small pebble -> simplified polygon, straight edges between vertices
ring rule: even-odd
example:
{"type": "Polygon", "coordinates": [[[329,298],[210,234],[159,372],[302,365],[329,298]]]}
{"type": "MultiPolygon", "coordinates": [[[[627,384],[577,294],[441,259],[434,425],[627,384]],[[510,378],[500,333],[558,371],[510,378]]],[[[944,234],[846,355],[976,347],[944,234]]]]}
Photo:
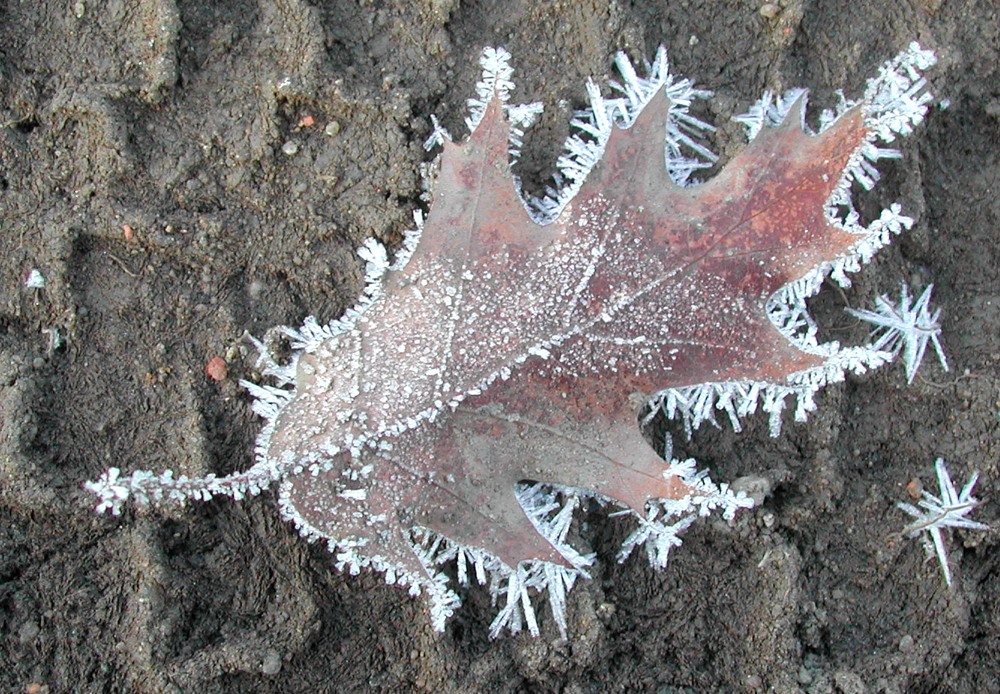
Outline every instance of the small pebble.
{"type": "Polygon", "coordinates": [[[774,19],[780,13],[781,9],[777,3],[764,3],[759,9],[759,14],[766,19],[774,19]]]}
{"type": "Polygon", "coordinates": [[[220,357],[216,356],[209,361],[205,368],[205,373],[212,379],[218,382],[226,379],[228,375],[228,369],[225,361],[220,357]]]}
{"type": "Polygon", "coordinates": [[[284,143],[281,148],[283,153],[289,156],[295,155],[299,150],[299,145],[294,141],[291,140],[284,143]]]}
{"type": "Polygon", "coordinates": [[[18,632],[18,638],[21,645],[26,645],[35,640],[40,632],[40,626],[33,620],[29,619],[22,624],[18,632]]]}
{"type": "Polygon", "coordinates": [[[45,287],[46,282],[45,278],[38,269],[32,269],[27,276],[24,283],[25,288],[32,289],[40,289],[45,287]]]}
{"type": "Polygon", "coordinates": [[[282,663],[280,655],[275,651],[271,650],[266,654],[262,662],[261,670],[263,674],[271,676],[279,673],[281,669],[282,663]]]}
{"type": "Polygon", "coordinates": [[[749,475],[738,478],[731,483],[731,490],[734,492],[743,492],[754,501],[755,506],[762,504],[767,496],[771,495],[772,489],[772,485],[768,478],[758,475],[749,475]]]}

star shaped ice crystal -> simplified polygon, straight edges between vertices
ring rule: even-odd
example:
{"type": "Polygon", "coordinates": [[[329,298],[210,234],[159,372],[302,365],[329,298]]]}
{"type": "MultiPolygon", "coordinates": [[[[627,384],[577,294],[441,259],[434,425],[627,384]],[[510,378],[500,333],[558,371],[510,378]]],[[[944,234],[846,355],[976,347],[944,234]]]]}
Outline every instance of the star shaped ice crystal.
{"type": "Polygon", "coordinates": [[[949,527],[982,530],[989,530],[989,525],[965,518],[980,502],[972,496],[972,491],[978,479],[978,472],[972,474],[960,493],[957,492],[948,472],[943,459],[938,458],[935,465],[940,491],[940,497],[933,495],[926,491],[921,492],[920,509],[908,503],[897,502],[897,507],[917,519],[903,530],[911,537],[917,537],[926,532],[930,537],[923,537],[926,548],[930,554],[932,544],[940,563],[948,586],[952,586],[952,579],[942,535],[942,530],[949,527]]]}
{"type": "Polygon", "coordinates": [[[942,368],[948,372],[948,365],[939,340],[941,329],[939,322],[940,309],[930,312],[930,301],[933,284],[929,285],[913,303],[906,284],[902,284],[899,304],[894,304],[884,295],[877,298],[875,311],[847,309],[849,313],[876,326],[872,336],[877,338],[871,348],[884,351],[897,355],[902,351],[908,382],[912,383],[928,344],[932,343],[942,368]]]}

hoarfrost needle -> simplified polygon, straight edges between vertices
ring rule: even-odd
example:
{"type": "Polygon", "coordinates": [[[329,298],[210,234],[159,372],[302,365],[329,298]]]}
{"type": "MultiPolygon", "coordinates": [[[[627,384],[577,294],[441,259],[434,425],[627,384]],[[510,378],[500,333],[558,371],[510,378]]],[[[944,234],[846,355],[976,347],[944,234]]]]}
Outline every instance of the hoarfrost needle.
{"type": "Polygon", "coordinates": [[[923,358],[928,343],[932,344],[944,372],[949,368],[939,340],[941,329],[939,321],[940,308],[931,313],[930,302],[933,284],[929,285],[913,303],[905,282],[901,287],[900,301],[894,304],[884,295],[877,298],[875,311],[848,309],[849,313],[876,326],[872,336],[877,338],[873,345],[873,349],[886,351],[898,355],[901,351],[909,384],[912,383],[923,358]]]}
{"type": "Polygon", "coordinates": [[[942,457],[934,463],[939,485],[940,496],[936,496],[926,491],[922,492],[918,509],[911,504],[900,502],[896,506],[916,519],[903,530],[912,538],[926,534],[923,539],[928,554],[935,552],[942,568],[946,584],[950,587],[953,582],[942,535],[944,530],[950,528],[959,528],[979,530],[988,530],[989,526],[983,523],[970,520],[965,517],[974,510],[980,502],[971,495],[978,478],[978,472],[974,472],[961,491],[957,492],[942,457]]]}

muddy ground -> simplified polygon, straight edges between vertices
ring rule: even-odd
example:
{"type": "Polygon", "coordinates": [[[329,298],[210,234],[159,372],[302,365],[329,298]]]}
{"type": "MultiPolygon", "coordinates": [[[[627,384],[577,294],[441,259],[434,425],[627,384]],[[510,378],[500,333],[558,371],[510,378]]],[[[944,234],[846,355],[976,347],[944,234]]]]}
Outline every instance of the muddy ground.
{"type": "Polygon", "coordinates": [[[980,470],[978,519],[1000,526],[1000,350],[998,229],[1000,225],[1000,24],[995,3],[942,0],[895,2],[613,2],[349,2],[40,1],[0,3],[0,377],[0,519],[0,690],[10,692],[649,691],[967,692],[1000,690],[1000,587],[997,531],[958,533],[949,544],[956,585],[948,590],[935,560],[899,532],[908,518],[894,507],[915,477],[934,490],[933,460],[945,457],[957,482],[980,470]],[[663,574],[654,572],[640,555],[618,566],[612,556],[628,525],[595,512],[585,518],[584,540],[603,555],[599,569],[570,596],[570,642],[545,617],[542,637],[486,638],[492,614],[485,590],[473,590],[443,635],[432,632],[423,604],[372,575],[340,576],[324,548],[307,545],[279,516],[273,496],[100,518],[79,485],[109,467],[220,473],[248,467],[259,425],[236,379],[254,375],[254,355],[241,336],[315,315],[333,319],[359,295],[362,267],[353,250],[371,235],[396,248],[421,194],[419,167],[432,113],[458,135],[483,45],[504,45],[515,55],[519,99],[544,101],[547,115],[530,133],[519,171],[531,191],[550,175],[572,109],[584,104],[586,76],[606,80],[618,49],[640,59],[666,44],[674,70],[717,92],[703,115],[722,127],[714,144],[725,156],[738,148],[739,129],[726,121],[767,89],[810,86],[816,108],[834,104],[836,88],[856,96],[881,63],[915,39],[938,52],[941,63],[928,74],[939,103],[862,207],[869,212],[897,199],[918,221],[913,231],[881,254],[846,292],[830,288],[813,303],[831,338],[860,340],[866,330],[839,308],[870,305],[879,293],[934,283],[951,371],[945,374],[930,357],[912,387],[898,365],[826,390],[812,419],[770,439],[763,419],[752,419],[743,434],[705,429],[683,447],[724,479],[763,474],[774,488],[765,504],[734,522],[697,522],[663,574]],[[216,383],[203,370],[216,355],[228,361],[228,377],[216,383]],[[24,286],[33,268],[45,277],[44,289],[24,286]]]}

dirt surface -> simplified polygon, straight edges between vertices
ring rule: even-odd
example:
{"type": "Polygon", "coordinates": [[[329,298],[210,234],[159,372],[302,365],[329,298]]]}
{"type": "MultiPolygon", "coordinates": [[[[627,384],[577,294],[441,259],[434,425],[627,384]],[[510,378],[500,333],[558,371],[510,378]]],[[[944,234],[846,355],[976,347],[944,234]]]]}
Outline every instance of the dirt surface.
{"type": "Polygon", "coordinates": [[[908,518],[894,506],[915,477],[935,491],[933,460],[944,456],[958,483],[980,470],[978,519],[1000,527],[1000,298],[998,236],[1000,225],[1000,23],[994,3],[929,0],[902,2],[662,2],[340,2],[41,1],[0,3],[0,454],[0,689],[6,692],[329,692],[337,691],[568,692],[646,691],[971,692],[1000,690],[1000,587],[997,531],[958,533],[949,544],[956,585],[948,590],[935,560],[899,532],[908,518]],[[340,576],[324,548],[307,545],[279,515],[272,495],[102,518],[80,485],[109,466],[202,474],[248,467],[259,424],[237,379],[254,376],[254,353],[240,336],[315,316],[333,319],[359,295],[363,267],[353,250],[371,235],[396,248],[422,191],[419,170],[432,113],[459,135],[483,45],[504,45],[515,57],[518,100],[543,100],[547,113],[530,134],[518,172],[532,190],[550,175],[573,109],[584,105],[586,76],[606,80],[618,49],[640,60],[666,44],[674,70],[717,92],[703,114],[721,127],[714,146],[725,155],[738,148],[739,129],[727,121],[767,89],[810,86],[814,108],[835,104],[835,89],[858,96],[866,78],[913,39],[937,51],[941,62],[928,75],[941,101],[862,206],[869,213],[897,199],[918,222],[912,232],[881,254],[846,292],[830,288],[813,302],[831,339],[862,339],[866,329],[840,311],[845,304],[870,307],[877,294],[934,282],[951,372],[943,373],[930,357],[912,387],[898,365],[826,390],[812,419],[771,439],[760,417],[742,432],[704,430],[682,446],[723,479],[760,474],[773,488],[765,504],[733,522],[696,522],[664,573],[653,572],[640,555],[619,566],[612,559],[628,524],[595,512],[584,518],[583,538],[603,557],[592,581],[581,581],[569,600],[570,642],[545,617],[542,637],[486,638],[492,614],[485,589],[472,590],[443,635],[433,633],[422,602],[370,575],[340,576]],[[214,356],[227,361],[227,378],[213,381],[203,370],[214,356]],[[44,289],[24,286],[33,268],[45,278],[44,289]]]}

